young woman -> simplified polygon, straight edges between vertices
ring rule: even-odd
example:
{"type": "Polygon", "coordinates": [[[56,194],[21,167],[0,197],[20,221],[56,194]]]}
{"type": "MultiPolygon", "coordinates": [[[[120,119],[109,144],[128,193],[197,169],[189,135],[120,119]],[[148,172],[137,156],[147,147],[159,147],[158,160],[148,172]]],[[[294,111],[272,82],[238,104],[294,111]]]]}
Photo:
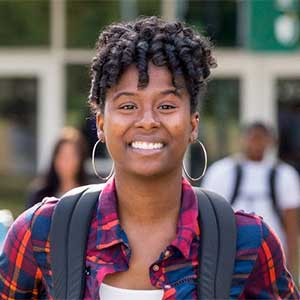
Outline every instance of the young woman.
{"type": "Polygon", "coordinates": [[[87,184],[87,175],[84,167],[84,163],[87,157],[87,145],[86,141],[80,132],[80,131],[72,127],[64,127],[54,147],[49,167],[43,176],[36,178],[31,187],[26,205],[26,209],[43,200],[44,197],[54,196],[59,197],[69,190],[82,185],[87,184]]]}
{"type": "MultiPolygon", "coordinates": [[[[90,102],[97,115],[98,138],[106,145],[114,163],[114,177],[109,180],[102,191],[90,227],[86,252],[86,274],[84,299],[186,299],[199,299],[196,291],[198,256],[198,249],[202,234],[197,221],[198,210],[196,197],[191,186],[182,176],[183,157],[188,145],[197,139],[199,118],[197,107],[200,93],[205,85],[211,67],[215,66],[209,42],[197,33],[178,22],[172,23],[152,17],[131,22],[111,25],[101,33],[97,46],[97,53],[92,64],[92,82],[90,102]]],[[[58,200],[49,198],[40,208],[28,210],[13,225],[7,239],[0,260],[0,295],[2,299],[51,299],[53,295],[51,265],[51,242],[49,236],[51,216],[58,200]]],[[[230,299],[300,299],[292,279],[286,269],[281,247],[274,233],[258,217],[239,212],[236,216],[237,228],[237,248],[233,279],[230,294],[230,299]]]]}

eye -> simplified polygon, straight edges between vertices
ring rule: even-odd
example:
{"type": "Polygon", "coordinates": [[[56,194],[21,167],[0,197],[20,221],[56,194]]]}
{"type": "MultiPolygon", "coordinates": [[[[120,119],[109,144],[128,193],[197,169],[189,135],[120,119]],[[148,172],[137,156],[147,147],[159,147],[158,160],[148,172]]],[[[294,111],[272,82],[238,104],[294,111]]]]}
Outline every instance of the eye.
{"type": "Polygon", "coordinates": [[[174,109],[177,107],[175,105],[171,104],[162,104],[160,105],[159,105],[158,109],[163,110],[169,110],[174,109]]]}
{"type": "Polygon", "coordinates": [[[123,104],[125,105],[121,105],[119,108],[119,109],[126,110],[132,110],[137,109],[137,106],[134,104],[123,104]]]}

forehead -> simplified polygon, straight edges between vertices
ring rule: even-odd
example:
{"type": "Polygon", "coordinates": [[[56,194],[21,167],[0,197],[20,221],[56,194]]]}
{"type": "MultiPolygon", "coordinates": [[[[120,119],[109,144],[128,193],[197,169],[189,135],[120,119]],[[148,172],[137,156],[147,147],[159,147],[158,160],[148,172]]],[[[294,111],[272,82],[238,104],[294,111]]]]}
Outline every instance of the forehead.
{"type": "Polygon", "coordinates": [[[249,129],[247,133],[246,132],[246,137],[251,138],[269,138],[270,136],[270,134],[265,130],[261,128],[255,127],[257,128],[253,128],[249,129]]]}
{"type": "MultiPolygon", "coordinates": [[[[139,74],[136,65],[131,65],[123,72],[118,81],[117,84],[108,90],[108,94],[117,92],[121,90],[142,91],[153,91],[165,89],[168,89],[174,86],[172,82],[172,74],[166,66],[156,66],[149,62],[148,67],[148,71],[149,81],[147,85],[142,89],[138,87],[138,82],[139,74]]],[[[183,81],[180,85],[184,84],[183,81]]]]}
{"type": "Polygon", "coordinates": [[[68,151],[72,151],[76,150],[77,147],[76,146],[75,142],[69,141],[63,141],[59,146],[58,151],[61,152],[68,151]]]}

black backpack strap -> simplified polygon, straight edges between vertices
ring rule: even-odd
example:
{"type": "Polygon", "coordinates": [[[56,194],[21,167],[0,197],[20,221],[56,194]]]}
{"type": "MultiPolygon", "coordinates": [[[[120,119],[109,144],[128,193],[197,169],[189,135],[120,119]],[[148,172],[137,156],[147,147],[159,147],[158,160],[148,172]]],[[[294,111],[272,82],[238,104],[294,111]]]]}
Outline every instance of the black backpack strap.
{"type": "Polygon", "coordinates": [[[234,204],[237,197],[239,193],[240,188],[242,179],[242,166],[240,162],[238,160],[234,168],[235,176],[235,183],[234,187],[232,191],[231,199],[230,200],[230,204],[232,205],[234,204]]]}
{"type": "Polygon", "coordinates": [[[74,189],[62,196],[55,208],[52,218],[50,231],[51,253],[51,266],[53,277],[54,299],[58,300],[65,299],[82,299],[84,290],[85,278],[84,272],[85,270],[85,252],[91,218],[96,204],[99,198],[99,194],[103,185],[91,185],[74,189]]]}
{"type": "Polygon", "coordinates": [[[234,268],[236,249],[236,223],[234,213],[229,203],[222,197],[212,192],[197,188],[193,188],[197,196],[199,205],[199,224],[201,232],[201,241],[199,249],[199,257],[198,280],[197,290],[199,299],[229,299],[232,276],[234,268]]]}
{"type": "MultiPolygon", "coordinates": [[[[90,221],[102,187],[101,185],[95,185],[75,189],[63,196],[57,205],[53,214],[50,232],[51,250],[51,264],[53,275],[54,299],[58,300],[65,299],[82,299],[84,290],[85,278],[85,253],[90,221]]],[[[199,222],[201,230],[201,246],[199,250],[199,272],[198,295],[203,299],[228,299],[231,283],[231,275],[233,271],[235,256],[236,234],[235,216],[229,204],[219,196],[211,192],[201,190],[195,189],[199,202],[199,222]]]]}
{"type": "Polygon", "coordinates": [[[282,225],[284,225],[282,213],[278,205],[278,204],[275,187],[275,183],[277,171],[277,164],[276,164],[271,167],[269,174],[269,181],[270,195],[272,203],[273,208],[275,212],[279,218],[282,225]]]}

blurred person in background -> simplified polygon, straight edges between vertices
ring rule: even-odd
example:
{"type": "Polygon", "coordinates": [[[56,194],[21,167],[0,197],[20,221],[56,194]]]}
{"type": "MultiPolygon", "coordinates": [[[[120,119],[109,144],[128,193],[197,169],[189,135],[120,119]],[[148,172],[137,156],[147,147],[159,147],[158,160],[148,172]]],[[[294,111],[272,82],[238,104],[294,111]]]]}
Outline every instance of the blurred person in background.
{"type": "Polygon", "coordinates": [[[289,267],[295,277],[298,278],[298,230],[297,222],[300,204],[300,181],[296,170],[291,166],[281,161],[275,160],[270,158],[266,154],[275,143],[274,131],[262,122],[254,122],[246,126],[242,131],[242,152],[222,159],[212,164],[208,169],[202,183],[203,187],[216,192],[220,194],[231,203],[236,210],[243,210],[260,215],[275,231],[283,244],[286,251],[289,267]]]}
{"type": "Polygon", "coordinates": [[[88,148],[87,143],[80,131],[72,127],[64,127],[55,145],[49,167],[45,174],[34,181],[30,189],[26,205],[26,209],[41,201],[45,196],[54,196],[59,197],[69,190],[82,185],[87,184],[87,175],[84,166],[85,161],[87,157],[88,148]]]}

